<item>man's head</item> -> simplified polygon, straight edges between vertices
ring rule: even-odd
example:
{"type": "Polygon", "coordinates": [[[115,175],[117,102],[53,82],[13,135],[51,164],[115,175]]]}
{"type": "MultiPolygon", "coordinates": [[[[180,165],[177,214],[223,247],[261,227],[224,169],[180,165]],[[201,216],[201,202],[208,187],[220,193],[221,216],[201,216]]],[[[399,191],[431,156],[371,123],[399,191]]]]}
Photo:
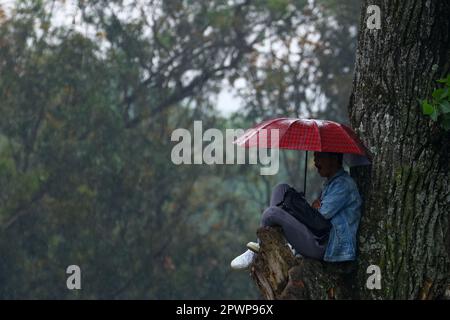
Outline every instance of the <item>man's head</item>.
{"type": "Polygon", "coordinates": [[[320,152],[314,152],[314,162],[319,174],[323,177],[330,178],[339,170],[342,168],[342,163],[343,155],[342,153],[320,152]]]}

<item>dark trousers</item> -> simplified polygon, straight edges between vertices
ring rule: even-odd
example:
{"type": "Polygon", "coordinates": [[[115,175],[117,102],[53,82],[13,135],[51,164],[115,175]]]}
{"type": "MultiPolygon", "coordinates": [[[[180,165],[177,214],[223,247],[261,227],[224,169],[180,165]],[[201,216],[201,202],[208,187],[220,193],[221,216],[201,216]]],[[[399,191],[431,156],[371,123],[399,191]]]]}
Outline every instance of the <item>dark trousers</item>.
{"type": "Polygon", "coordinates": [[[326,248],[326,241],[324,243],[317,237],[303,224],[287,212],[276,205],[283,200],[284,194],[289,187],[289,185],[284,183],[279,183],[272,191],[270,205],[264,212],[262,216],[261,223],[262,226],[280,226],[282,229],[286,240],[293,246],[295,250],[303,256],[321,260],[323,258],[326,248]]]}

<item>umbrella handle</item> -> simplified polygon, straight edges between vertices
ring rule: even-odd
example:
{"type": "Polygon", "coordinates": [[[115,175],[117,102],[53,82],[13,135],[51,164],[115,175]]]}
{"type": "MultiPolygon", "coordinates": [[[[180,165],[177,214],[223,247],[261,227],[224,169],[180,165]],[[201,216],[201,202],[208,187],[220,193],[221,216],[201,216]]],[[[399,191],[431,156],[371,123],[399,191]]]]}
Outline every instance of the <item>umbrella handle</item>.
{"type": "Polygon", "coordinates": [[[304,192],[306,198],[306,185],[307,169],[308,153],[308,151],[306,151],[305,158],[304,175],[304,188],[303,192],[304,192]]]}

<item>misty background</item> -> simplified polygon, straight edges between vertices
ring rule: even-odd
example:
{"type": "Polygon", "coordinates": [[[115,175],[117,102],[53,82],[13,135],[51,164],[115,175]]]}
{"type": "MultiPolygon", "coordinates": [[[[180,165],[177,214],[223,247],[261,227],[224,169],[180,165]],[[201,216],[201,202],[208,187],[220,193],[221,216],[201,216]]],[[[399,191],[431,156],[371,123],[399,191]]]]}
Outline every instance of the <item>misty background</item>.
{"type": "MultiPolygon", "coordinates": [[[[89,1],[39,0],[0,1],[0,181],[0,299],[254,299],[258,297],[248,273],[231,271],[229,261],[246,250],[245,243],[255,240],[260,215],[268,204],[271,188],[281,181],[303,190],[304,151],[281,151],[280,172],[273,176],[262,176],[258,165],[175,165],[169,160],[174,143],[170,139],[172,131],[178,128],[192,130],[194,120],[203,121],[203,129],[249,128],[266,119],[277,117],[318,118],[348,123],[347,108],[352,81],[360,1],[229,0],[195,1],[189,0],[89,1]],[[74,264],[81,267],[82,290],[67,290],[65,268],[74,264]]],[[[316,174],[311,155],[308,164],[308,200],[316,198],[324,181],[316,174]]]]}

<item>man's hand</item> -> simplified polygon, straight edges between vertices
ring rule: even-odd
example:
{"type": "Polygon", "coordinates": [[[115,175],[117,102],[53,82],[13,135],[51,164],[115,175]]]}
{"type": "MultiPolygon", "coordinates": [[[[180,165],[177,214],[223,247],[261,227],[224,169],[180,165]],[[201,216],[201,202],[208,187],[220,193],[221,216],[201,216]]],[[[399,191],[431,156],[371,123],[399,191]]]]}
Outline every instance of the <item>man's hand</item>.
{"type": "Polygon", "coordinates": [[[317,200],[314,200],[311,206],[316,209],[318,209],[322,206],[321,205],[320,199],[315,199],[317,200]]]}

